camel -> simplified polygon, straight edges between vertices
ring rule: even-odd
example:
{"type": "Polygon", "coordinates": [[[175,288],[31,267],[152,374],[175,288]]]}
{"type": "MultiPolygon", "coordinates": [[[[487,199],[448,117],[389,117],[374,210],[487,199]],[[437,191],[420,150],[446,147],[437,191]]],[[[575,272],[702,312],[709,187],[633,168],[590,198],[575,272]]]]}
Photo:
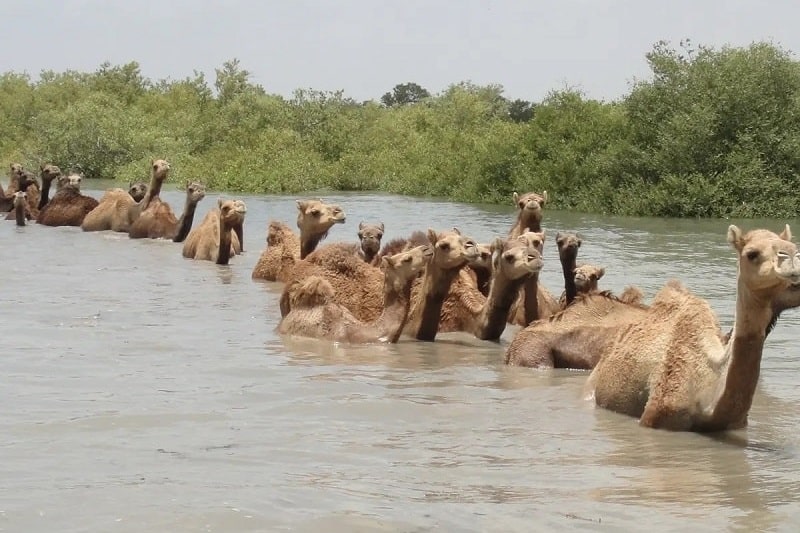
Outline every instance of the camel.
{"type": "Polygon", "coordinates": [[[443,304],[453,283],[464,266],[478,257],[478,250],[474,241],[463,236],[456,227],[452,231],[440,233],[428,229],[429,242],[434,245],[434,254],[427,266],[418,291],[412,294],[412,308],[406,331],[417,339],[425,341],[434,341],[439,328],[443,304]]]}
{"type": "Polygon", "coordinates": [[[146,208],[154,198],[158,198],[163,184],[167,177],[170,167],[168,162],[164,160],[152,160],[151,165],[151,177],[149,185],[145,190],[137,184],[130,187],[129,191],[120,188],[108,189],[101,198],[97,207],[85,217],[81,227],[84,231],[100,231],[109,230],[128,233],[132,224],[138,217],[142,210],[146,208]],[[133,195],[143,191],[143,195],[139,201],[134,200],[133,195]]]}
{"type": "Polygon", "coordinates": [[[80,226],[86,215],[98,206],[98,201],[92,197],[80,194],[80,186],[82,179],[81,175],[74,174],[59,179],[63,184],[51,200],[42,207],[36,219],[37,223],[49,226],[80,226]]]}
{"type": "Polygon", "coordinates": [[[300,231],[299,237],[285,224],[278,221],[270,221],[267,233],[267,247],[260,256],[252,272],[252,278],[269,281],[279,281],[284,282],[288,280],[296,261],[307,257],[327,235],[331,227],[335,224],[344,223],[346,219],[344,211],[337,205],[327,204],[319,200],[297,200],[297,207],[298,211],[297,226],[300,231]]]}
{"type": "Polygon", "coordinates": [[[484,296],[488,296],[493,272],[493,261],[494,243],[490,244],[477,244],[478,253],[478,257],[473,261],[468,264],[468,269],[475,285],[480,293],[484,296]]]}
{"type": "Polygon", "coordinates": [[[128,193],[134,201],[136,203],[141,202],[145,196],[148,190],[148,184],[144,182],[131,182],[129,185],[128,193]]]}
{"type": "MultiPolygon", "coordinates": [[[[539,284],[539,271],[526,279],[520,292],[509,313],[508,322],[515,325],[526,326],[536,320],[550,316],[561,310],[559,303],[551,293],[543,286],[539,284]]],[[[526,232],[535,239],[535,247],[542,253],[545,240],[545,232],[526,232]]]]}
{"type": "Polygon", "coordinates": [[[246,204],[240,200],[224,200],[220,198],[217,207],[208,212],[199,226],[191,230],[184,243],[182,254],[185,257],[198,260],[210,260],[223,265],[228,264],[231,256],[241,252],[240,234],[236,229],[243,227],[246,210],[246,204]]]}
{"type": "Polygon", "coordinates": [[[575,274],[577,254],[582,242],[579,236],[573,233],[566,233],[558,232],[556,236],[556,241],[565,284],[565,288],[563,296],[563,305],[560,298],[559,302],[561,307],[571,304],[577,294],[577,290],[575,280],[575,274]]]}
{"type": "Polygon", "coordinates": [[[152,198],[148,206],[140,212],[139,216],[130,224],[129,237],[135,239],[139,238],[166,239],[176,242],[183,242],[191,229],[197,205],[205,196],[205,187],[197,182],[188,182],[186,186],[186,197],[183,211],[180,218],[176,217],[169,204],[158,198],[152,198]]]}
{"type": "MultiPolygon", "coordinates": [[[[33,183],[33,177],[31,173],[21,170],[21,165],[19,174],[14,177],[10,186],[5,193],[0,187],[0,206],[2,206],[3,212],[7,212],[5,220],[15,220],[15,212],[16,206],[15,201],[17,192],[26,192],[24,210],[24,214],[27,221],[35,217],[30,207],[30,201],[28,200],[27,191],[33,183]]],[[[11,169],[15,169],[14,164],[11,169]]]]}
{"type": "Polygon", "coordinates": [[[792,239],[788,223],[780,234],[761,228],[744,233],[735,224],[728,227],[727,240],[737,252],[738,268],[734,326],[729,338],[720,334],[717,319],[708,302],[694,295],[678,282],[671,281],[658,293],[644,318],[619,332],[613,343],[603,354],[587,381],[586,387],[598,406],[639,418],[640,425],[647,427],[700,432],[721,431],[745,427],[758,380],[764,341],[775,320],[775,308],[782,304],[787,291],[794,291],[800,284],[800,254],[792,239]]]}
{"type": "Polygon", "coordinates": [[[543,212],[543,207],[548,200],[548,195],[547,191],[543,191],[541,195],[532,191],[521,196],[516,192],[513,193],[513,200],[515,205],[520,209],[515,223],[509,233],[509,237],[516,237],[526,231],[537,232],[542,232],[541,223],[543,212]]]}
{"type": "Polygon", "coordinates": [[[583,264],[575,268],[574,273],[574,281],[577,293],[580,294],[584,294],[598,291],[598,281],[604,276],[605,268],[590,264],[583,264]]]}
{"type": "Polygon", "coordinates": [[[13,200],[15,221],[17,226],[26,226],[26,216],[28,204],[27,203],[27,193],[23,191],[18,191],[14,193],[14,198],[13,200]]]}
{"type": "Polygon", "coordinates": [[[380,249],[381,242],[384,232],[384,225],[382,222],[375,224],[369,224],[362,221],[359,223],[358,232],[358,236],[360,243],[357,253],[366,263],[373,263],[380,249]]]}
{"type": "Polygon", "coordinates": [[[411,283],[426,266],[435,252],[430,245],[424,245],[381,259],[384,274],[383,301],[383,311],[375,321],[365,323],[352,315],[347,308],[333,301],[334,289],[325,278],[314,275],[304,279],[295,279],[287,285],[292,310],[282,318],[278,326],[278,333],[291,334],[325,339],[338,342],[359,343],[382,342],[397,343],[409,315],[411,283]]]}
{"type": "Polygon", "coordinates": [[[573,302],[562,311],[549,317],[537,320],[517,332],[506,350],[505,362],[509,365],[544,368],[593,369],[605,348],[611,345],[617,332],[623,327],[641,320],[646,315],[647,307],[640,303],[641,292],[630,287],[619,299],[608,292],[579,294],[573,302]]]}
{"type": "Polygon", "coordinates": [[[61,169],[57,166],[50,164],[42,164],[40,167],[40,177],[42,181],[42,186],[38,208],[40,212],[49,201],[49,194],[52,182],[56,179],[57,188],[60,188],[60,179],[62,176],[61,169]]]}

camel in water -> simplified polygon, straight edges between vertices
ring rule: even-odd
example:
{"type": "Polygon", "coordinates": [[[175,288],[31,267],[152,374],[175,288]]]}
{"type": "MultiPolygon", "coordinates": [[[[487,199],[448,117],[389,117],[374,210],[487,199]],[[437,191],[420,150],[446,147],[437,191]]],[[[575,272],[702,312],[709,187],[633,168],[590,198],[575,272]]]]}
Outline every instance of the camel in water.
{"type": "Polygon", "coordinates": [[[721,336],[716,316],[708,302],[694,295],[678,282],[670,282],[657,294],[643,319],[620,331],[612,344],[603,355],[587,381],[587,393],[600,407],[637,417],[641,426],[686,431],[720,431],[745,427],[758,380],[764,341],[776,318],[775,311],[789,292],[800,287],[800,254],[792,239],[788,224],[780,235],[761,228],[744,233],[736,225],[730,225],[727,238],[739,256],[734,326],[729,336],[721,336]]]}

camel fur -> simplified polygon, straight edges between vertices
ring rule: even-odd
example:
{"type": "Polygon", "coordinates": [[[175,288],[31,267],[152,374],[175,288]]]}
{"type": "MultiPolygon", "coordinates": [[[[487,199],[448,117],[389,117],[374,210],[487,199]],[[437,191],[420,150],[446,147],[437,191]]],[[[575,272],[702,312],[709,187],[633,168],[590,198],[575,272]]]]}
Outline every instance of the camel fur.
{"type": "Polygon", "coordinates": [[[80,226],[86,215],[99,205],[98,200],[80,193],[81,175],[73,174],[59,179],[62,184],[58,191],[49,202],[42,207],[36,219],[37,223],[49,226],[80,226]]]}
{"type": "Polygon", "coordinates": [[[129,191],[119,188],[108,189],[101,198],[97,207],[85,217],[81,227],[84,231],[100,231],[109,230],[128,233],[132,224],[153,199],[159,198],[160,193],[163,183],[166,179],[170,169],[169,163],[164,160],[152,160],[150,168],[151,176],[149,185],[144,189],[138,184],[130,186],[129,191]],[[133,198],[141,193],[141,199],[137,201],[133,198]]]}
{"type": "Polygon", "coordinates": [[[374,321],[365,323],[351,314],[348,309],[333,300],[334,288],[325,278],[315,275],[302,279],[291,280],[287,285],[287,292],[291,310],[278,324],[278,333],[289,334],[325,339],[338,342],[357,343],[384,342],[397,343],[409,314],[411,283],[425,267],[433,254],[432,246],[419,246],[381,259],[384,275],[383,300],[385,305],[380,316],[374,321]]]}
{"type": "Polygon", "coordinates": [[[521,196],[515,191],[512,196],[514,204],[519,210],[517,218],[509,233],[509,237],[516,237],[527,231],[538,232],[542,231],[541,224],[543,213],[543,208],[548,200],[548,194],[546,190],[539,194],[532,191],[521,196]]]}
{"type": "Polygon", "coordinates": [[[345,223],[346,217],[344,211],[337,205],[327,204],[317,199],[310,200],[297,200],[297,207],[298,211],[297,226],[300,231],[299,238],[286,224],[276,221],[270,221],[267,232],[267,248],[263,251],[254,268],[252,274],[253,279],[284,282],[288,280],[294,267],[295,262],[308,256],[327,235],[331,227],[335,224],[345,223]]]}
{"type": "Polygon", "coordinates": [[[14,209],[12,212],[14,215],[17,226],[25,226],[27,221],[26,215],[28,211],[27,197],[27,193],[23,191],[18,191],[14,193],[13,204],[14,209]]]}
{"type": "Polygon", "coordinates": [[[786,292],[795,290],[800,284],[800,254],[792,239],[788,224],[779,235],[761,228],[744,233],[736,225],[730,225],[727,238],[738,255],[738,268],[734,326],[728,341],[720,334],[716,316],[708,303],[690,292],[678,282],[669,282],[656,296],[646,316],[619,333],[612,345],[603,355],[587,381],[587,388],[598,406],[639,418],[641,426],[686,431],[720,431],[745,427],[758,380],[765,338],[774,323],[776,307],[781,304],[786,292]]]}
{"type": "Polygon", "coordinates": [[[366,223],[362,221],[359,225],[357,233],[360,243],[357,253],[365,262],[372,264],[380,250],[381,242],[384,232],[384,224],[380,222],[376,224],[366,223]]]}
{"type": "Polygon", "coordinates": [[[242,228],[247,209],[245,203],[241,200],[224,200],[220,198],[217,207],[212,209],[208,212],[199,226],[191,230],[184,243],[182,251],[182,256],[193,259],[213,261],[219,264],[228,264],[231,256],[241,253],[240,233],[237,229],[242,228]]]}
{"type": "Polygon", "coordinates": [[[129,232],[129,238],[169,239],[178,242],[183,242],[191,229],[197,205],[205,196],[205,187],[197,182],[188,182],[186,186],[186,196],[183,211],[181,217],[177,218],[169,204],[158,198],[152,198],[146,209],[142,210],[138,217],[131,225],[129,232]]]}

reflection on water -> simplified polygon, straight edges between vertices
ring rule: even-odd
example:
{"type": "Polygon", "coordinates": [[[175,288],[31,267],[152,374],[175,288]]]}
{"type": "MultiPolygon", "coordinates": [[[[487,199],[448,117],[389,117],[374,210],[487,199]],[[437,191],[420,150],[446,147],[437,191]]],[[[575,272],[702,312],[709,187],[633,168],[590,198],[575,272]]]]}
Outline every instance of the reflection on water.
{"type": "MultiPolygon", "coordinates": [[[[586,373],[557,370],[544,372],[502,366],[503,351],[515,331],[509,328],[499,343],[482,342],[463,334],[445,334],[432,344],[404,340],[393,346],[350,346],[275,335],[280,284],[251,282],[250,273],[264,245],[268,219],[295,220],[294,197],[247,197],[246,252],[225,266],[182,259],[179,245],[163,241],[133,241],[117,233],[84,234],[77,228],[0,225],[6,270],[0,320],[4,327],[0,427],[0,531],[417,531],[438,530],[525,531],[574,528],[584,530],[792,530],[800,515],[800,496],[796,338],[798,315],[788,312],[768,340],[749,430],[713,437],[642,429],[630,418],[598,410],[580,397],[586,373]]],[[[725,328],[731,324],[735,259],[724,240],[729,221],[631,219],[547,212],[544,283],[557,293],[562,283],[554,239],[557,230],[577,231],[584,237],[578,260],[606,266],[602,286],[616,290],[636,283],[650,296],[670,277],[677,277],[710,301],[725,328]]],[[[506,233],[513,219],[512,207],[487,207],[374,195],[346,195],[327,198],[343,205],[351,222],[333,229],[328,240],[354,240],[358,220],[385,222],[387,240],[417,229],[457,227],[481,242],[506,233]]],[[[163,194],[175,207],[182,205],[182,193],[172,190],[163,194]]],[[[199,206],[198,218],[217,201],[213,194],[199,206]]],[[[777,230],[784,221],[758,221],[777,230]]],[[[748,229],[756,222],[735,221],[748,229]]]]}

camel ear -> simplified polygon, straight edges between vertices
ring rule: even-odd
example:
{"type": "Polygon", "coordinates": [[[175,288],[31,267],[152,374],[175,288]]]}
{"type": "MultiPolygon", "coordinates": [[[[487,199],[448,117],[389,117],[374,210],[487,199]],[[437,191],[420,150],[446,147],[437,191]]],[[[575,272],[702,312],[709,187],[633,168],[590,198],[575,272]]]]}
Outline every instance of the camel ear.
{"type": "Polygon", "coordinates": [[[792,237],[791,230],[789,224],[785,224],[785,228],[784,229],[779,235],[780,238],[784,240],[791,241],[792,237]]]}
{"type": "Polygon", "coordinates": [[[456,227],[453,227],[453,232],[457,234],[457,235],[461,235],[461,234],[460,230],[456,227]]]}
{"type": "Polygon", "coordinates": [[[41,163],[40,166],[40,171],[44,171],[46,165],[45,163],[41,163]]]}
{"type": "Polygon", "coordinates": [[[743,239],[743,235],[741,229],[735,225],[730,225],[728,229],[727,238],[728,241],[736,250],[741,251],[744,245],[743,239]]]}
{"type": "Polygon", "coordinates": [[[516,205],[519,200],[519,196],[517,192],[515,190],[512,195],[512,197],[514,205],[516,205]]]}
{"type": "Polygon", "coordinates": [[[359,223],[358,230],[360,232],[364,229],[365,223],[364,221],[360,221],[359,223]]]}
{"type": "Polygon", "coordinates": [[[544,243],[546,239],[545,235],[545,231],[543,228],[541,232],[540,232],[542,240],[542,243],[544,243]]]}
{"type": "Polygon", "coordinates": [[[224,203],[224,199],[220,197],[218,200],[218,207],[220,208],[222,207],[224,203]]]}
{"type": "Polygon", "coordinates": [[[394,260],[393,262],[392,257],[388,256],[383,256],[381,260],[383,268],[384,267],[394,267],[395,265],[394,260]]]}
{"type": "Polygon", "coordinates": [[[496,237],[490,245],[490,251],[493,255],[495,251],[501,251],[503,248],[505,243],[503,239],[499,237],[496,237]]]}
{"type": "Polygon", "coordinates": [[[385,231],[384,224],[383,222],[380,222],[379,226],[378,226],[381,232],[383,232],[385,231]]]}
{"type": "Polygon", "coordinates": [[[299,211],[304,212],[304,211],[308,204],[308,202],[303,200],[297,200],[297,207],[299,211]]]}
{"type": "Polygon", "coordinates": [[[605,271],[604,267],[599,267],[597,273],[597,278],[598,280],[602,278],[604,275],[605,271]]]}
{"type": "Polygon", "coordinates": [[[435,245],[438,240],[438,236],[436,232],[432,229],[430,227],[427,231],[428,240],[429,240],[431,244],[435,246],[435,245]]]}
{"type": "Polygon", "coordinates": [[[549,198],[546,190],[545,189],[542,193],[542,200],[543,198],[542,205],[543,205],[547,203],[549,198]]]}

